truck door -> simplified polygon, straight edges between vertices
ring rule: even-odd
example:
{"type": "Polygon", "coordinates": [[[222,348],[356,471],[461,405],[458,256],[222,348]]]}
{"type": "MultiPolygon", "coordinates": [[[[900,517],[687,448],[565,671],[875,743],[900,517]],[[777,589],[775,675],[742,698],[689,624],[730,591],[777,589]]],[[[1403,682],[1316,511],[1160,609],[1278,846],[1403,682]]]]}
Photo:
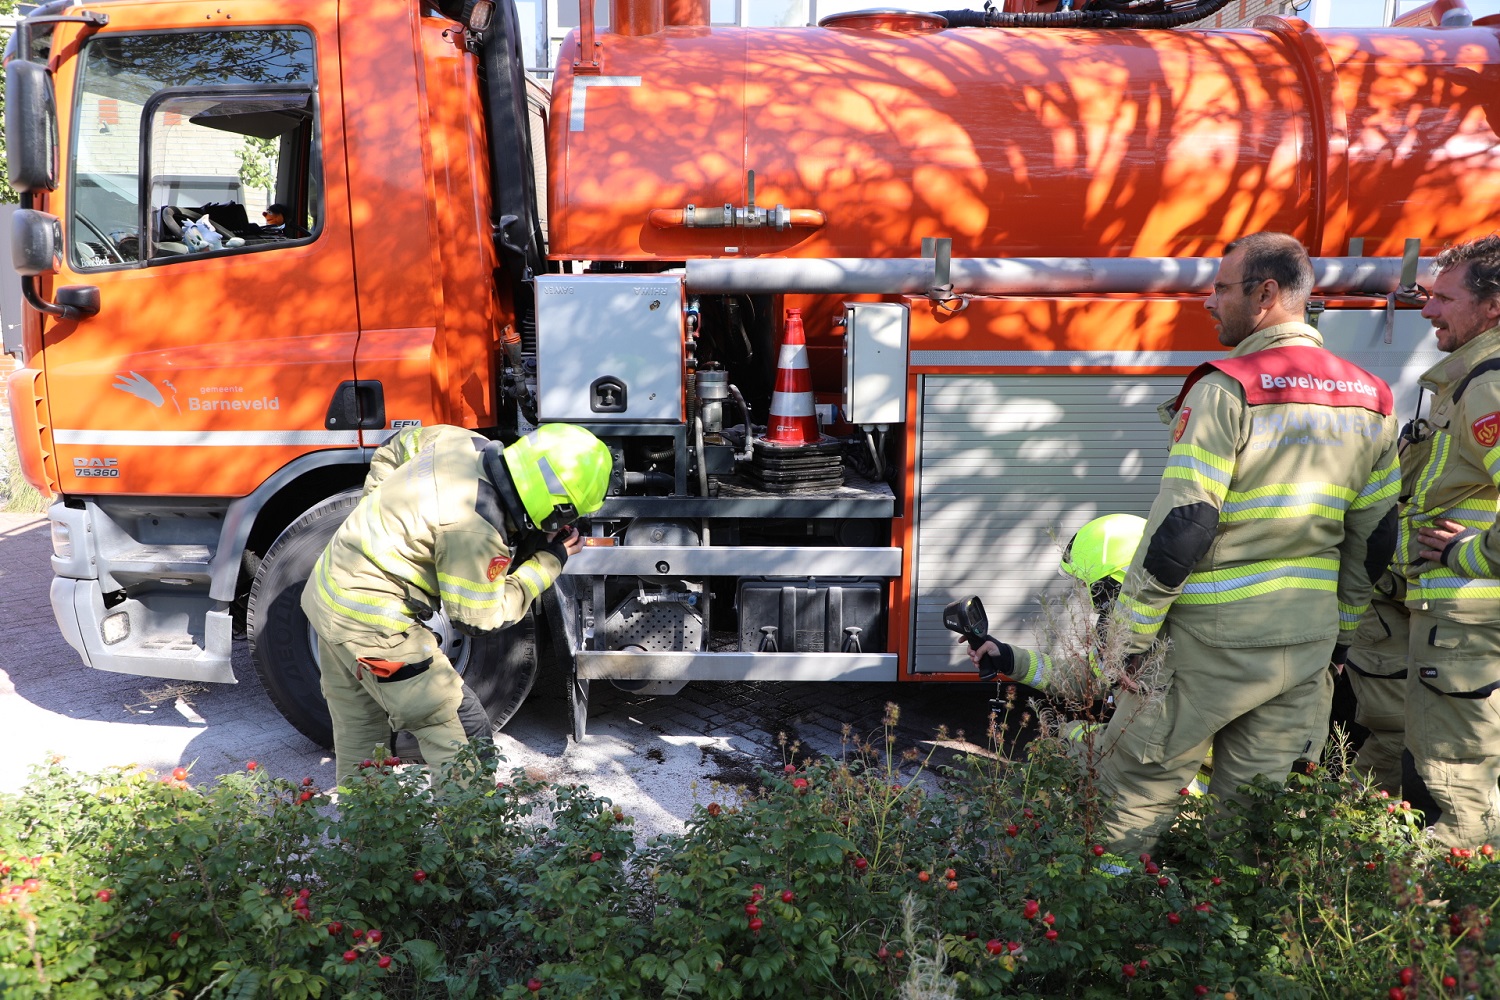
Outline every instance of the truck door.
{"type": "Polygon", "coordinates": [[[336,401],[352,378],[357,329],[342,133],[335,3],[298,4],[298,15],[255,26],[208,5],[112,4],[107,27],[53,48],[65,172],[49,209],[62,218],[67,254],[55,283],[97,286],[101,311],[86,319],[51,323],[43,335],[42,360],[64,492],[240,497],[274,471],[311,450],[357,447],[358,427],[344,425],[336,401]]]}

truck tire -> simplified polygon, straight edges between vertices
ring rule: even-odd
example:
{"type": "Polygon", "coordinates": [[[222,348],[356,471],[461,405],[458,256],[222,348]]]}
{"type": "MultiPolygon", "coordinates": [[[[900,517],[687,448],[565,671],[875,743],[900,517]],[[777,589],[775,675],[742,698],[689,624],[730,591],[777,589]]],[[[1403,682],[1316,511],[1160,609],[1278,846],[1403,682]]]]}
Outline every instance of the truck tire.
{"type": "MultiPolygon", "coordinates": [[[[360,498],[360,490],[350,490],[326,499],[293,521],[270,546],[255,575],[248,601],[248,631],[254,666],[272,703],[294,728],[322,747],[332,747],[331,721],[320,688],[316,637],[300,605],[302,591],[317,559],[360,498]]],[[[456,631],[441,616],[433,623],[449,659],[481,701],[496,729],[504,725],[521,707],[536,680],[537,662],[534,621],[531,614],[503,631],[470,637],[456,631]]]]}

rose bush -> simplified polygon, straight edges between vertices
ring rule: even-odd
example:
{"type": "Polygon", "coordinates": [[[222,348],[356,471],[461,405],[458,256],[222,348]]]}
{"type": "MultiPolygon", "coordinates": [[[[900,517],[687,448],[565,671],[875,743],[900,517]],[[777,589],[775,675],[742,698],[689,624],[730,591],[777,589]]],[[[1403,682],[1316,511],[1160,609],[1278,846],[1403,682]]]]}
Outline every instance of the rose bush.
{"type": "Polygon", "coordinates": [[[1500,891],[1492,851],[1448,852],[1423,843],[1417,816],[1332,766],[1257,786],[1247,808],[1214,817],[1195,796],[1155,857],[1117,859],[1096,850],[1097,801],[1087,771],[1057,737],[1042,734],[1017,755],[963,754],[942,763],[896,754],[892,713],[883,744],[762,774],[758,791],[715,789],[679,835],[637,845],[628,815],[580,787],[541,784],[516,771],[497,786],[474,759],[460,760],[460,782],[376,758],[334,806],[323,789],[251,769],[197,786],[189,775],[120,770],[82,776],[54,766],[36,772],[24,793],[0,800],[0,996],[11,997],[949,997],[1407,997],[1500,996],[1493,914],[1500,891]]]}

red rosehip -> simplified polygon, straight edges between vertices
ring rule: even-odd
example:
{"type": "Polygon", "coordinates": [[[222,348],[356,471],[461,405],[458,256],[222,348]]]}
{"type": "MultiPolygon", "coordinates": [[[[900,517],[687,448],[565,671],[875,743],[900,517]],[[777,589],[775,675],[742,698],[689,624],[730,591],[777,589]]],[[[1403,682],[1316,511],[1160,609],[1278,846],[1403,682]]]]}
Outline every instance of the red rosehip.
{"type": "Polygon", "coordinates": [[[1457,979],[1451,975],[1443,977],[1442,984],[1448,991],[1457,987],[1457,979]]]}
{"type": "Polygon", "coordinates": [[[1388,994],[1389,1000],[1406,1000],[1406,991],[1402,988],[1398,986],[1389,988],[1388,994]]]}
{"type": "Polygon", "coordinates": [[[253,760],[249,760],[246,765],[246,771],[253,771],[257,770],[258,766],[257,762],[253,760]]]}
{"type": "Polygon", "coordinates": [[[1038,901],[1030,899],[1024,901],[1023,910],[1023,917],[1028,920],[1033,919],[1037,916],[1040,911],[1040,905],[1038,901]]]}
{"type": "Polygon", "coordinates": [[[301,803],[305,803],[311,800],[314,797],[310,791],[302,791],[298,797],[298,801],[301,803]]]}
{"type": "Polygon", "coordinates": [[[1403,986],[1410,986],[1414,979],[1414,970],[1409,966],[1401,969],[1398,973],[1398,981],[1403,986]]]}
{"type": "Polygon", "coordinates": [[[178,941],[181,936],[181,932],[175,930],[169,934],[169,940],[174,943],[178,941]]]}
{"type": "Polygon", "coordinates": [[[1141,959],[1136,962],[1137,968],[1144,971],[1149,968],[1149,962],[1145,959],[1141,959]]]}
{"type": "Polygon", "coordinates": [[[1152,859],[1150,853],[1144,852],[1139,855],[1139,860],[1144,864],[1150,863],[1152,859]]]}
{"type": "Polygon", "coordinates": [[[590,862],[597,862],[601,860],[603,856],[601,851],[595,851],[590,854],[589,859],[590,862]]]}
{"type": "Polygon", "coordinates": [[[931,876],[929,872],[922,870],[917,875],[918,880],[924,883],[930,881],[931,876]]]}
{"type": "Polygon", "coordinates": [[[748,927],[753,933],[758,933],[763,926],[763,921],[757,917],[752,917],[748,923],[748,927]]]}
{"type": "Polygon", "coordinates": [[[1105,855],[1105,849],[1102,845],[1094,844],[1091,849],[1094,856],[1099,857],[1105,855]]]}
{"type": "Polygon", "coordinates": [[[356,961],[359,956],[357,951],[350,949],[343,954],[343,958],[346,963],[352,963],[356,961]]]}
{"type": "Polygon", "coordinates": [[[877,958],[882,961],[886,961],[890,955],[886,945],[882,944],[877,950],[876,955],[877,958]]]}
{"type": "Polygon", "coordinates": [[[1207,913],[1211,911],[1211,903],[1205,901],[1195,905],[1194,909],[1198,912],[1203,913],[1207,913]]]}
{"type": "Polygon", "coordinates": [[[414,882],[418,884],[425,882],[428,876],[424,870],[418,869],[413,872],[412,878],[414,882]]]}
{"type": "Polygon", "coordinates": [[[1479,848],[1479,853],[1486,858],[1492,857],[1495,854],[1494,849],[1490,844],[1486,843],[1479,848]]]}
{"type": "Polygon", "coordinates": [[[311,890],[307,888],[303,888],[297,893],[298,899],[303,900],[310,898],[311,890]]]}
{"type": "Polygon", "coordinates": [[[526,987],[530,992],[537,992],[541,990],[543,986],[542,982],[536,978],[532,978],[527,980],[526,987]]]}
{"type": "Polygon", "coordinates": [[[855,869],[862,871],[868,867],[868,861],[862,857],[856,857],[853,862],[855,869]]]}
{"type": "Polygon", "coordinates": [[[793,779],[792,784],[794,788],[800,791],[809,788],[809,782],[804,778],[799,777],[793,779]]]}
{"type": "Polygon", "coordinates": [[[1043,923],[1049,926],[1055,924],[1055,917],[1050,911],[1041,918],[1043,923]]]}
{"type": "Polygon", "coordinates": [[[950,881],[946,884],[946,888],[950,891],[957,891],[959,885],[957,881],[950,881]]]}
{"type": "Polygon", "coordinates": [[[1180,788],[1178,794],[1184,797],[1190,795],[1189,789],[1185,787],[1180,788]]]}
{"type": "Polygon", "coordinates": [[[401,762],[398,757],[391,756],[383,759],[382,762],[382,766],[399,766],[401,762]]]}
{"type": "Polygon", "coordinates": [[[993,955],[1002,953],[1005,949],[1005,944],[998,939],[990,939],[986,945],[988,952],[993,955]]]}
{"type": "Polygon", "coordinates": [[[1022,946],[1020,942],[1010,941],[1006,943],[1007,950],[1011,953],[1014,953],[1020,950],[1022,946]]]}
{"type": "Polygon", "coordinates": [[[716,817],[720,815],[722,811],[722,807],[716,802],[711,802],[706,808],[707,813],[712,817],[716,817]]]}
{"type": "Polygon", "coordinates": [[[1013,837],[1018,835],[1019,829],[1016,824],[1009,824],[1006,828],[1007,835],[1013,837]]]}
{"type": "Polygon", "coordinates": [[[758,906],[754,903],[750,903],[745,905],[744,909],[747,915],[751,916],[755,916],[758,914],[759,910],[758,906]]]}
{"type": "Polygon", "coordinates": [[[1034,818],[1034,813],[1032,809],[1028,807],[1022,809],[1022,814],[1024,818],[1030,819],[1034,818]]]}
{"type": "Polygon", "coordinates": [[[1377,868],[1377,864],[1372,861],[1366,863],[1365,868],[1369,871],[1375,871],[1377,868]]]}
{"type": "Polygon", "coordinates": [[[1134,978],[1137,974],[1137,968],[1132,964],[1126,964],[1121,967],[1122,975],[1127,978],[1134,978]]]}
{"type": "Polygon", "coordinates": [[[302,785],[305,787],[309,787],[313,786],[314,782],[313,778],[309,777],[305,777],[302,781],[302,785]]]}
{"type": "Polygon", "coordinates": [[[377,961],[378,968],[387,969],[391,965],[392,961],[391,957],[387,955],[381,955],[377,961]]]}
{"type": "Polygon", "coordinates": [[[1211,885],[1216,886],[1216,887],[1222,885],[1223,881],[1222,877],[1214,876],[1211,880],[1211,885]]]}
{"type": "Polygon", "coordinates": [[[1197,996],[1205,996],[1209,993],[1209,989],[1207,986],[1199,984],[1194,987],[1194,994],[1197,996]]]}
{"type": "Polygon", "coordinates": [[[377,929],[371,929],[366,934],[367,941],[372,944],[377,944],[383,939],[383,934],[381,930],[377,929]]]}
{"type": "Polygon", "coordinates": [[[352,932],[352,938],[357,941],[364,939],[365,932],[361,929],[356,928],[352,932]]]}
{"type": "Polygon", "coordinates": [[[1168,913],[1166,918],[1168,923],[1174,926],[1180,924],[1181,920],[1181,915],[1174,911],[1168,913]]]}
{"type": "Polygon", "coordinates": [[[171,772],[173,780],[182,781],[187,780],[188,774],[187,769],[182,767],[176,767],[171,772]]]}
{"type": "Polygon", "coordinates": [[[343,926],[342,921],[333,921],[328,924],[327,929],[330,936],[335,936],[342,932],[343,926]]]}
{"type": "Polygon", "coordinates": [[[782,902],[788,904],[793,902],[795,898],[794,892],[790,890],[784,890],[781,895],[782,902]]]}
{"type": "Polygon", "coordinates": [[[1049,941],[1056,941],[1058,938],[1058,932],[1054,929],[1048,929],[1043,936],[1049,941]]]}
{"type": "MultiPolygon", "coordinates": [[[[101,901],[107,903],[111,901],[113,896],[112,890],[106,889],[101,889],[96,892],[96,897],[101,901]]],[[[28,892],[35,892],[39,887],[39,882],[35,879],[25,879],[23,885],[28,892]]]]}
{"type": "Polygon", "coordinates": [[[376,766],[375,761],[368,758],[361,761],[359,765],[359,769],[368,769],[376,766]]]}
{"type": "Polygon", "coordinates": [[[1170,885],[1170,879],[1165,876],[1160,876],[1157,881],[1159,886],[1166,887],[1170,885]]]}
{"type": "Polygon", "coordinates": [[[795,773],[796,769],[795,765],[788,763],[783,768],[784,773],[789,775],[795,773]]]}
{"type": "Polygon", "coordinates": [[[970,930],[965,932],[964,936],[966,940],[973,940],[977,939],[978,935],[977,931],[970,930]]]}
{"type": "Polygon", "coordinates": [[[946,879],[951,880],[956,879],[956,870],[950,868],[945,871],[944,876],[946,879]]]}
{"type": "Polygon", "coordinates": [[[1148,874],[1154,875],[1159,873],[1160,869],[1158,865],[1153,862],[1147,862],[1144,866],[1144,871],[1148,874]]]}

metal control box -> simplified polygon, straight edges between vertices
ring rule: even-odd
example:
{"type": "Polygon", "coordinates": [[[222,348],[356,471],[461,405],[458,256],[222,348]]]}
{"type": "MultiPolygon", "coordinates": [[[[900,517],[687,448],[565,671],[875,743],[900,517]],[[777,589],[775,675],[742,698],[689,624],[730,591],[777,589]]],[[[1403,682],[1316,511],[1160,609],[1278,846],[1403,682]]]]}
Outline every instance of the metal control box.
{"type": "Polygon", "coordinates": [[[908,307],[900,303],[876,303],[851,303],[845,305],[845,382],[843,406],[845,419],[856,426],[895,425],[905,421],[909,315],[908,307]]]}
{"type": "Polygon", "coordinates": [[[683,422],[684,294],[681,276],[639,275],[544,275],[536,278],[538,413],[540,420],[594,423],[627,422],[683,422]]]}

